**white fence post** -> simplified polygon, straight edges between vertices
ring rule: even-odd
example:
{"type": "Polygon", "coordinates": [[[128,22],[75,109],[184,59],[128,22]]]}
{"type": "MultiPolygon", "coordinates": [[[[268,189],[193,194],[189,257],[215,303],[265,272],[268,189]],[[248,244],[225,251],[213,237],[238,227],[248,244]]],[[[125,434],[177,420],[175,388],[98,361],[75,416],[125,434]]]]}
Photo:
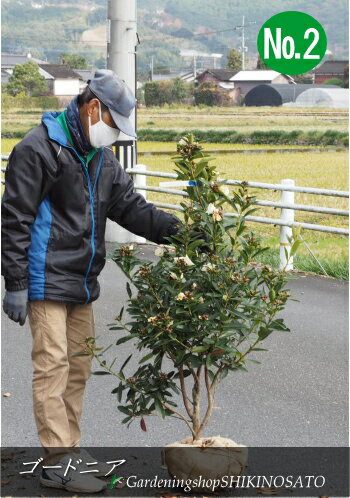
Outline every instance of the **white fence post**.
{"type": "MultiPolygon", "coordinates": [[[[138,236],[123,228],[111,220],[107,220],[106,230],[105,235],[105,240],[109,242],[128,243],[146,243],[146,238],[138,236]]],[[[146,191],[141,188],[147,185],[147,179],[146,175],[136,174],[132,175],[135,187],[135,190],[141,194],[146,198],[146,191]]],[[[146,166],[141,164],[135,166],[133,170],[138,170],[141,172],[146,171],[146,166]]]]}
{"type": "MultiPolygon", "coordinates": [[[[292,233],[292,228],[287,226],[281,226],[280,233],[280,270],[284,269],[284,268],[288,271],[293,269],[293,257],[290,258],[287,266],[286,267],[287,261],[285,251],[286,248],[289,256],[291,250],[289,240],[288,242],[288,237],[291,237],[292,233]]],[[[294,223],[294,209],[281,208],[281,220],[285,222],[294,223]]],[[[281,191],[281,202],[287,204],[294,204],[295,195],[293,191],[281,191]]],[[[295,186],[295,181],[290,179],[281,179],[281,185],[286,186],[295,186]]]]}

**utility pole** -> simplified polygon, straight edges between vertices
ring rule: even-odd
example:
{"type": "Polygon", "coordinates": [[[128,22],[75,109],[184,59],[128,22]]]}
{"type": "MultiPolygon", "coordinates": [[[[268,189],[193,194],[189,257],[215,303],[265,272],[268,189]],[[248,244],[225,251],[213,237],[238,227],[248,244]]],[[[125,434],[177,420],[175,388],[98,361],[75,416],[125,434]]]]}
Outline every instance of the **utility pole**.
{"type": "Polygon", "coordinates": [[[151,59],[150,67],[151,73],[150,80],[153,81],[154,77],[154,56],[152,56],[151,59]]]}
{"type": "Polygon", "coordinates": [[[247,48],[245,45],[245,16],[243,16],[242,19],[242,47],[241,45],[242,53],[242,70],[245,70],[245,51],[247,48]]]}
{"type": "Polygon", "coordinates": [[[254,21],[249,21],[246,25],[245,22],[245,16],[242,16],[242,24],[241,26],[237,26],[235,29],[242,29],[241,45],[240,49],[242,54],[242,70],[245,70],[245,53],[248,49],[249,48],[245,46],[245,28],[249,26],[251,24],[256,24],[256,22],[254,21]]]}
{"type": "MultiPolygon", "coordinates": [[[[136,0],[108,0],[108,20],[107,57],[107,68],[112,70],[130,87],[136,98],[136,48],[138,43],[137,28],[136,0]]],[[[137,156],[136,141],[134,137],[129,137],[121,132],[117,141],[115,144],[117,148],[116,155],[124,169],[135,166],[137,162],[137,156]]],[[[106,240],[112,242],[132,242],[144,238],[137,237],[110,220],[107,220],[106,233],[106,240]]],[[[136,112],[136,107],[129,118],[133,125],[135,130],[137,129],[136,112]]]]}
{"type": "Polygon", "coordinates": [[[196,55],[194,55],[193,60],[193,68],[194,78],[196,78],[197,74],[197,66],[196,55]]]}

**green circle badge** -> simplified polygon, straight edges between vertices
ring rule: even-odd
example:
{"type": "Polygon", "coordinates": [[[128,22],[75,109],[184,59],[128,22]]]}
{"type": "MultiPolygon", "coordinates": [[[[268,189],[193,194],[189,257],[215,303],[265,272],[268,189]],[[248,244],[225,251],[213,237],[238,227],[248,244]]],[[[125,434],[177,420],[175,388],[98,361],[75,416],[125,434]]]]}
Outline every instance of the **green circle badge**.
{"type": "Polygon", "coordinates": [[[290,75],[301,74],[309,71],[318,65],[324,56],[327,48],[327,39],[325,31],[319,22],[310,15],[296,11],[286,11],[273,16],[264,23],[259,32],[257,41],[258,51],[261,58],[268,67],[281,73],[290,75]]]}

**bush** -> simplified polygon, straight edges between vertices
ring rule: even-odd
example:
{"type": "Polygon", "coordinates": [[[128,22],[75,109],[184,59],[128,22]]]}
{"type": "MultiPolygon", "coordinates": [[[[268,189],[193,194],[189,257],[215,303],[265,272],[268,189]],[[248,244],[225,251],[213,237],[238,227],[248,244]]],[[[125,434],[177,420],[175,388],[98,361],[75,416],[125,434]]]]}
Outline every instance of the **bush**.
{"type": "Polygon", "coordinates": [[[325,81],[324,79],[323,84],[328,85],[337,85],[341,87],[345,86],[344,85],[344,83],[342,79],[338,78],[331,78],[326,80],[325,81]]]}
{"type": "MultiPolygon", "coordinates": [[[[154,254],[160,258],[156,263],[139,259],[133,246],[119,247],[112,258],[129,280],[126,285],[128,297],[127,306],[128,321],[124,322],[122,308],[109,329],[123,334],[117,341],[106,348],[96,348],[95,337],[86,338],[86,349],[77,355],[93,355],[104,369],[93,373],[114,375],[118,383],[112,391],[117,397],[119,410],[126,416],[121,422],[130,425],[133,420],[138,419],[142,430],[147,430],[145,418],[155,414],[179,418],[188,426],[194,442],[199,440],[208,424],[214,409],[215,392],[218,386],[227,376],[248,370],[248,362],[257,363],[266,350],[264,340],[272,334],[289,332],[280,314],[291,294],[286,287],[289,276],[285,269],[273,270],[270,266],[257,264],[255,258],[265,250],[253,232],[249,231],[244,220],[255,211],[256,198],[248,194],[247,183],[243,182],[232,192],[218,176],[214,166],[209,164],[212,158],[202,152],[202,147],[190,134],[180,140],[174,160],[179,180],[190,180],[199,187],[186,187],[188,198],[180,204],[184,210],[184,222],[169,240],[173,248],[158,248],[154,254]],[[136,349],[144,352],[135,370],[130,370],[131,354],[125,361],[121,360],[117,372],[107,365],[106,360],[101,360],[99,351],[114,347],[116,358],[120,358],[118,346],[130,340],[136,341],[136,349]],[[223,207],[227,202],[235,213],[233,218],[224,218],[223,207]],[[133,297],[130,283],[138,292],[133,297]],[[201,410],[205,402],[207,410],[201,410]]],[[[290,255],[294,253],[300,243],[297,231],[293,232],[293,240],[290,255]]]]}
{"type": "Polygon", "coordinates": [[[193,85],[184,81],[179,78],[169,80],[148,82],[144,86],[144,97],[146,106],[160,106],[185,103],[185,101],[191,93],[193,85]]]}
{"type": "Polygon", "coordinates": [[[231,101],[227,93],[219,90],[217,86],[213,85],[213,83],[207,81],[195,89],[194,94],[195,104],[199,106],[231,106],[231,101]]]}
{"type": "Polygon", "coordinates": [[[30,97],[22,96],[18,96],[14,97],[9,95],[3,94],[1,101],[3,110],[16,109],[14,108],[23,109],[35,109],[37,108],[45,110],[55,110],[59,109],[59,98],[51,96],[30,97]]]}
{"type": "Polygon", "coordinates": [[[321,131],[313,130],[306,132],[299,130],[287,131],[279,130],[255,131],[244,133],[233,130],[186,130],[154,129],[139,129],[137,138],[141,141],[157,141],[161,142],[176,141],[180,140],[183,135],[187,133],[194,133],[199,140],[210,143],[232,143],[259,144],[282,145],[309,145],[322,146],[327,145],[348,146],[348,133],[334,130],[321,131]]]}

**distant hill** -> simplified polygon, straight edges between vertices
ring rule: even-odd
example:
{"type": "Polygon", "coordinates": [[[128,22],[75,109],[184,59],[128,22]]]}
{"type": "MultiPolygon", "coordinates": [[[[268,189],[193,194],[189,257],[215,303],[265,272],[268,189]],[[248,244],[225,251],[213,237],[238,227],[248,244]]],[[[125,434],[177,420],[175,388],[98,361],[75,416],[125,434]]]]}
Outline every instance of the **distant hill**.
{"type": "MultiPolygon", "coordinates": [[[[216,52],[227,54],[231,47],[239,48],[241,31],[233,28],[241,24],[243,14],[246,21],[254,21],[246,31],[248,51],[248,61],[253,64],[256,58],[256,39],[259,28],[269,17],[281,11],[292,10],[302,11],[310,14],[320,21],[326,31],[328,39],[328,47],[338,59],[348,58],[348,4],[346,0],[270,0],[266,2],[259,0],[222,0],[218,3],[211,0],[138,0],[138,28],[141,44],[138,48],[138,71],[147,71],[153,55],[155,70],[161,72],[178,69],[187,63],[179,55],[181,49],[189,48],[211,53],[216,52]],[[206,35],[213,31],[222,31],[206,35]]],[[[56,62],[62,52],[78,52],[84,54],[92,65],[103,67],[106,50],[105,42],[107,6],[107,0],[77,0],[76,4],[65,0],[2,0],[2,50],[6,52],[21,53],[31,52],[33,56],[56,62]]]]}

